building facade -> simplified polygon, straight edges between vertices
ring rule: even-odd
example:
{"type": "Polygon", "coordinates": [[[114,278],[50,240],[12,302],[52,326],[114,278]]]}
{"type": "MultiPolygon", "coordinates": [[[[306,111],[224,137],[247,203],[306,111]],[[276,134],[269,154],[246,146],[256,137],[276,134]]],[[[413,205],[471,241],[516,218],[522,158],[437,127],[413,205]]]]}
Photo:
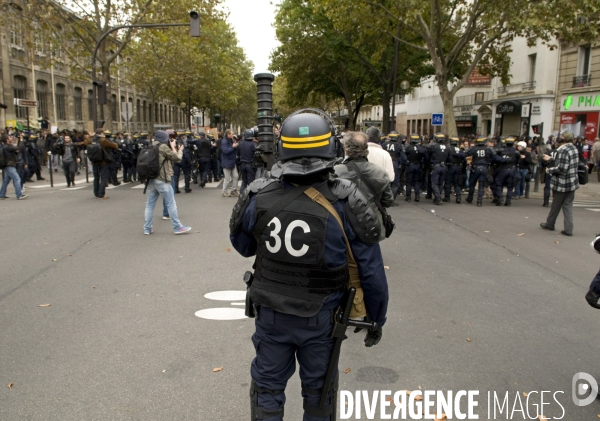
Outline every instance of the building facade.
{"type": "Polygon", "coordinates": [[[598,132],[600,121],[600,45],[580,44],[562,45],[560,53],[560,70],[555,107],[556,111],[553,116],[554,128],[561,131],[571,131],[577,136],[582,136],[589,140],[599,137],[598,132]]]}
{"type": "MultiPolygon", "coordinates": [[[[93,130],[92,106],[93,94],[91,81],[76,80],[71,74],[66,56],[59,51],[50,51],[41,38],[31,49],[24,40],[27,35],[17,21],[5,27],[0,27],[0,38],[7,41],[0,44],[0,101],[9,107],[0,111],[0,127],[26,127],[28,119],[31,128],[40,128],[40,118],[47,118],[51,126],[61,129],[93,130]],[[37,101],[37,107],[29,108],[16,106],[14,99],[23,99],[37,101]]],[[[153,131],[159,128],[183,128],[188,127],[187,112],[165,100],[152,102],[149,98],[126,82],[126,71],[123,66],[112,79],[107,115],[103,115],[102,107],[98,107],[98,118],[105,121],[105,128],[115,131],[153,131]],[[130,103],[134,114],[127,121],[123,115],[128,107],[124,103],[130,103]]]]}

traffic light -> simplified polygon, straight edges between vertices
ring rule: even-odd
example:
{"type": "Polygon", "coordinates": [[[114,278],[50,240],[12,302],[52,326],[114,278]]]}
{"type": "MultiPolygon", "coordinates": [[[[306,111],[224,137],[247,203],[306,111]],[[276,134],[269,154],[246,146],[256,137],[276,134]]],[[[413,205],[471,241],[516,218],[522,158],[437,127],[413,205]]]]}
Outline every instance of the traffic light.
{"type": "Polygon", "coordinates": [[[108,98],[107,85],[105,82],[101,81],[94,81],[93,84],[97,87],[98,103],[99,105],[103,105],[108,103],[108,98]]]}
{"type": "Polygon", "coordinates": [[[543,123],[539,123],[541,124],[533,125],[532,126],[532,130],[534,134],[539,135],[543,135],[543,123]]]}
{"type": "Polygon", "coordinates": [[[200,37],[200,17],[198,12],[194,11],[190,11],[189,16],[190,14],[190,36],[193,37],[200,37]]]}

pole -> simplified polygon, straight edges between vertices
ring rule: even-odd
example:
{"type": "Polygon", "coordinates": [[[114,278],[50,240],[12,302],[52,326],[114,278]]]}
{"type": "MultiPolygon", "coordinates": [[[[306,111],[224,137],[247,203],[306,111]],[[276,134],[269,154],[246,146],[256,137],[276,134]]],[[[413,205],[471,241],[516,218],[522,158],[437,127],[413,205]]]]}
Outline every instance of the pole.
{"type": "Polygon", "coordinates": [[[396,96],[397,88],[397,66],[399,50],[399,43],[398,38],[399,40],[401,30],[401,26],[399,25],[397,38],[395,40],[395,48],[393,70],[393,82],[392,105],[392,123],[393,127],[390,127],[389,131],[396,130],[395,115],[396,96]]]}
{"type": "Polygon", "coordinates": [[[55,90],[54,73],[54,69],[52,61],[50,66],[51,72],[51,76],[52,90],[51,88],[52,101],[54,117],[55,124],[58,130],[58,117],[56,111],[56,105],[55,90]]]}
{"type": "Polygon", "coordinates": [[[27,128],[28,132],[31,132],[30,127],[29,109],[29,107],[26,107],[27,123],[27,128]]]}
{"type": "Polygon", "coordinates": [[[86,178],[86,183],[90,184],[89,183],[89,170],[87,154],[87,150],[85,150],[84,153],[85,164],[86,178]]]}
{"type": "Polygon", "coordinates": [[[51,187],[53,187],[53,159],[52,152],[50,151],[48,151],[49,161],[49,165],[50,179],[51,187]]]}
{"type": "MultiPolygon", "coordinates": [[[[99,48],[104,39],[113,32],[123,29],[140,28],[150,28],[173,27],[178,27],[189,26],[189,23],[178,23],[174,24],[144,24],[122,25],[112,28],[104,33],[97,42],[92,57],[92,82],[96,82],[96,59],[99,48]]],[[[94,129],[96,129],[98,124],[97,113],[97,87],[94,83],[93,86],[92,116],[93,117],[94,129]]]]}
{"type": "Polygon", "coordinates": [[[188,125],[190,133],[191,131],[191,109],[192,111],[191,102],[191,95],[192,89],[190,85],[188,92],[188,125]]]}

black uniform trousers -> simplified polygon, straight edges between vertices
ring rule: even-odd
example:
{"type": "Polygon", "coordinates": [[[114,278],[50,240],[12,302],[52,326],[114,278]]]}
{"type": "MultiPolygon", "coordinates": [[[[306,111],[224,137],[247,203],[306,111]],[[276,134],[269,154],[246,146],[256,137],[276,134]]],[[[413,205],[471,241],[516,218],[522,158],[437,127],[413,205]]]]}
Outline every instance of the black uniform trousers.
{"type": "Polygon", "coordinates": [[[475,165],[471,170],[469,182],[469,192],[468,196],[472,199],[474,192],[476,183],[478,183],[478,200],[482,200],[484,195],[487,175],[489,170],[488,166],[480,165],[475,165]]]}
{"type": "MultiPolygon", "coordinates": [[[[299,374],[301,379],[305,410],[303,421],[330,421],[330,416],[321,417],[310,415],[311,410],[306,410],[307,406],[318,408],[320,396],[334,343],[332,336],[333,325],[332,320],[332,310],[322,310],[313,317],[302,317],[281,313],[267,307],[259,307],[255,321],[256,331],[251,337],[257,354],[251,365],[251,375],[253,382],[251,393],[252,405],[257,408],[256,415],[260,416],[263,411],[275,413],[283,408],[285,403],[285,389],[288,381],[295,371],[297,359],[300,369],[299,374]]],[[[264,421],[281,421],[283,416],[264,417],[264,421]]],[[[331,391],[327,402],[331,405],[331,397],[336,395],[335,391],[331,391]]],[[[337,367],[333,378],[337,381],[338,372],[337,367]]],[[[332,404],[336,403],[335,397],[332,404]]]]}
{"type": "Polygon", "coordinates": [[[441,200],[441,191],[443,184],[447,172],[447,168],[445,165],[439,164],[435,164],[431,173],[431,181],[432,191],[436,200],[441,200]]]}
{"type": "Polygon", "coordinates": [[[242,185],[241,183],[240,193],[244,191],[247,186],[254,181],[256,174],[256,169],[253,163],[248,163],[242,162],[240,170],[242,179],[242,185]]]}
{"type": "Polygon", "coordinates": [[[174,179],[174,185],[175,191],[179,191],[179,181],[182,170],[184,174],[185,189],[188,190],[190,189],[190,179],[191,169],[190,165],[186,162],[180,161],[182,162],[177,162],[173,165],[174,179]]]}
{"type": "Polygon", "coordinates": [[[549,203],[551,191],[551,174],[544,172],[544,203],[549,203]]]}
{"type": "Polygon", "coordinates": [[[502,199],[503,195],[503,188],[506,187],[507,188],[506,201],[510,202],[512,198],[513,189],[514,185],[514,178],[516,170],[515,165],[509,167],[496,170],[497,174],[495,178],[495,193],[494,193],[497,198],[502,199]]]}
{"type": "Polygon", "coordinates": [[[93,167],[94,182],[93,183],[94,189],[94,193],[95,197],[101,198],[105,196],[105,191],[110,175],[110,170],[108,165],[104,165],[94,164],[93,167]]]}
{"type": "Polygon", "coordinates": [[[400,185],[400,163],[397,161],[392,161],[394,170],[395,177],[391,184],[392,190],[394,197],[397,195],[398,189],[400,185]]]}
{"type": "Polygon", "coordinates": [[[459,184],[459,178],[461,174],[461,168],[459,164],[448,165],[445,180],[444,188],[445,194],[445,198],[449,198],[453,187],[457,197],[460,197],[461,193],[461,187],[459,184]]]}
{"type": "Polygon", "coordinates": [[[406,193],[407,197],[411,197],[411,188],[414,188],[416,198],[420,195],[421,186],[420,182],[421,176],[421,164],[417,163],[409,163],[408,167],[406,171],[406,193]]]}
{"type": "Polygon", "coordinates": [[[199,159],[199,171],[201,175],[201,183],[202,183],[206,184],[210,175],[211,171],[211,161],[210,157],[202,156],[199,159]]]}

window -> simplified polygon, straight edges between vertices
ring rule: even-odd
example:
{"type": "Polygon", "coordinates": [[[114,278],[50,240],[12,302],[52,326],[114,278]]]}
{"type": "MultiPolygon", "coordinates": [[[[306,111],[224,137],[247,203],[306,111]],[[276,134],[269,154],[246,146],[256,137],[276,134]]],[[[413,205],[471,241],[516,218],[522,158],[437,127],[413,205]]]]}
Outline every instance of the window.
{"type": "Polygon", "coordinates": [[[66,120],[66,88],[64,84],[56,84],[55,98],[57,117],[58,120],[66,120]]]}
{"type": "Polygon", "coordinates": [[[75,88],[74,91],[74,118],[79,121],[83,120],[82,104],[82,100],[83,92],[81,88],[75,88]]]}
{"type": "Polygon", "coordinates": [[[138,123],[141,122],[141,112],[142,112],[141,108],[141,104],[139,99],[137,99],[135,112],[136,116],[136,120],[138,123]]]}
{"type": "Polygon", "coordinates": [[[591,45],[586,45],[588,46],[583,46],[579,47],[578,55],[577,72],[577,76],[584,76],[590,74],[591,54],[591,45]]]}
{"type": "Polygon", "coordinates": [[[22,48],[23,46],[22,28],[21,27],[18,23],[13,22],[11,25],[10,30],[10,44],[22,48]]]}
{"type": "MultiPolygon", "coordinates": [[[[27,99],[27,79],[22,76],[14,76],[14,98],[23,99],[27,99]]],[[[23,107],[18,107],[17,105],[16,110],[16,118],[25,118],[27,114],[27,110],[23,107]]]]}
{"type": "Polygon", "coordinates": [[[145,124],[148,120],[147,119],[147,105],[146,101],[143,101],[142,109],[143,117],[143,121],[145,124]]]}
{"type": "Polygon", "coordinates": [[[43,80],[38,80],[36,83],[36,98],[38,102],[38,116],[43,118],[47,118],[49,114],[48,111],[48,83],[43,80]]]}
{"type": "Polygon", "coordinates": [[[88,120],[94,120],[94,116],[92,114],[93,109],[93,105],[94,97],[93,90],[88,90],[88,120]]]}
{"type": "Polygon", "coordinates": [[[537,79],[535,79],[536,65],[537,54],[532,54],[528,56],[529,58],[529,82],[533,82],[537,79]]]}
{"type": "Polygon", "coordinates": [[[111,112],[111,117],[112,121],[116,121],[117,119],[117,98],[115,94],[111,95],[111,100],[110,104],[111,112]]]}
{"type": "Polygon", "coordinates": [[[41,56],[45,56],[46,51],[46,47],[42,30],[41,29],[37,24],[34,29],[34,34],[33,38],[34,44],[34,50],[35,54],[41,56]]]}

